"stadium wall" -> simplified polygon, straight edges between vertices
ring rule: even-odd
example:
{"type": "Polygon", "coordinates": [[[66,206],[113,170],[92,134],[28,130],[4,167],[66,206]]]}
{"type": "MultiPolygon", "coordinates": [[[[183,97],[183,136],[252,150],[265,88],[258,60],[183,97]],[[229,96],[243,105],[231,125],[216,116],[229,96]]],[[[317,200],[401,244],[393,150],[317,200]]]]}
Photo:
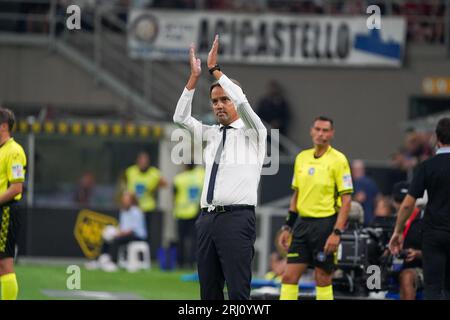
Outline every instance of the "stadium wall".
{"type": "Polygon", "coordinates": [[[50,51],[47,47],[27,46],[0,46],[0,102],[22,105],[51,105],[55,107],[59,105],[80,108],[119,110],[126,108],[126,102],[107,88],[97,85],[93,77],[59,54],[50,51]]]}

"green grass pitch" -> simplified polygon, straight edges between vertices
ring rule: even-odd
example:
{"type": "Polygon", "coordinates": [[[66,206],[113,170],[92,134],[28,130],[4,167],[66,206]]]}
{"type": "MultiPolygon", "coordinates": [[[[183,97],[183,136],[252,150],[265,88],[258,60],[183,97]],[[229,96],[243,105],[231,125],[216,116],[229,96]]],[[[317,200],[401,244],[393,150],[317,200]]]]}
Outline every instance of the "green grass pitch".
{"type": "MultiPolygon", "coordinates": [[[[193,273],[195,270],[169,271],[162,271],[156,268],[146,271],[139,271],[132,274],[122,270],[114,273],[108,273],[98,270],[87,270],[80,265],[81,273],[80,282],[81,286],[80,290],[87,291],[102,291],[113,293],[118,292],[134,294],[144,299],[151,299],[164,300],[168,299],[179,300],[186,300],[199,299],[199,286],[197,282],[185,282],[180,279],[182,275],[188,273],[193,273]]],[[[55,299],[44,294],[41,290],[61,290],[68,291],[66,283],[70,274],[66,274],[67,266],[51,266],[27,264],[23,265],[19,264],[15,268],[19,285],[19,294],[18,299],[27,300],[46,300],[55,299]]]]}

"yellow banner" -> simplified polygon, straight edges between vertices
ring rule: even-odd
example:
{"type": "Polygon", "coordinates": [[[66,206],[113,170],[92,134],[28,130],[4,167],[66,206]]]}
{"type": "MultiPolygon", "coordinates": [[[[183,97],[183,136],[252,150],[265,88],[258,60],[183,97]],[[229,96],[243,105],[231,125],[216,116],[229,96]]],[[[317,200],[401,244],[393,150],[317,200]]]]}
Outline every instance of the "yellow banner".
{"type": "Polygon", "coordinates": [[[113,123],[97,122],[90,121],[86,122],[76,121],[54,121],[36,122],[30,123],[23,119],[17,121],[18,124],[13,128],[13,132],[18,132],[24,134],[32,133],[37,134],[52,134],[65,135],[69,134],[77,136],[81,135],[92,136],[98,135],[99,136],[129,137],[144,138],[151,137],[159,139],[163,137],[163,128],[159,125],[154,125],[134,123],[125,123],[117,122],[113,123]]]}

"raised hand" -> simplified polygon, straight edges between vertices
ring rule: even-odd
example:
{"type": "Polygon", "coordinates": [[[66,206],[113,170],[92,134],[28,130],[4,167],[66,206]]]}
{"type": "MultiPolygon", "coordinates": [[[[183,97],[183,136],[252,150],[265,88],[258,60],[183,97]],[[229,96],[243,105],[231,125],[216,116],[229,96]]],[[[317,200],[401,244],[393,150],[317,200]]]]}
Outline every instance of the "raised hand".
{"type": "Polygon", "coordinates": [[[220,36],[216,35],[212,46],[210,51],[208,55],[207,61],[207,65],[209,69],[213,68],[217,63],[218,50],[219,46],[219,37],[220,36]]]}
{"type": "Polygon", "coordinates": [[[190,47],[189,56],[190,65],[191,69],[191,75],[195,77],[199,77],[201,74],[201,60],[195,56],[195,45],[192,43],[190,47]]]}

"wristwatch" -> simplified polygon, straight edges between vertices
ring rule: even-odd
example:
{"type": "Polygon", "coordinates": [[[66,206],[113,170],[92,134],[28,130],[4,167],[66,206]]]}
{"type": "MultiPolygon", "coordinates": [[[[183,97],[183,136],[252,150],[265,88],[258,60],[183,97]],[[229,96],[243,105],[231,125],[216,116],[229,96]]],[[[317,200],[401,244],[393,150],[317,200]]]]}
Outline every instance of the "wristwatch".
{"type": "Polygon", "coordinates": [[[281,228],[282,231],[287,231],[291,232],[292,230],[292,228],[291,227],[287,225],[283,225],[281,228]]]}
{"type": "Polygon", "coordinates": [[[338,235],[336,236],[341,236],[342,235],[342,231],[340,229],[336,228],[333,230],[333,234],[338,235]]]}
{"type": "Polygon", "coordinates": [[[217,63],[215,66],[210,69],[209,68],[209,73],[212,75],[214,71],[219,70],[219,71],[221,70],[219,65],[217,63]]]}

